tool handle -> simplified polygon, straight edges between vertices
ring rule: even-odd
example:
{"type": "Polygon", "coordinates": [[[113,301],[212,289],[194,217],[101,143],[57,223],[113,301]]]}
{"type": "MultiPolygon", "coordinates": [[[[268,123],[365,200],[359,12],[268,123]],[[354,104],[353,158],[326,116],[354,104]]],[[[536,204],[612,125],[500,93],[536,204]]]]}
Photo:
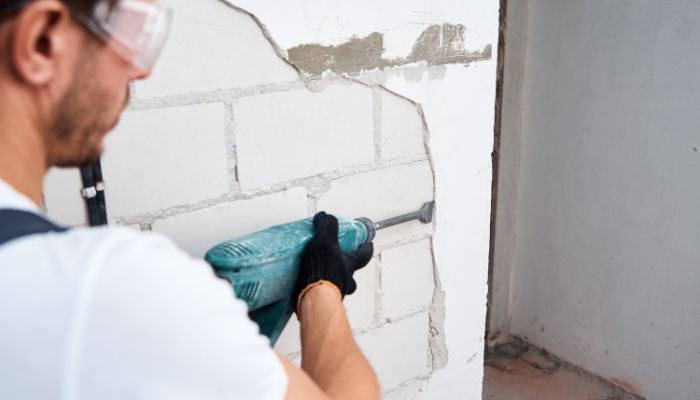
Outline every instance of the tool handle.
{"type": "MultiPolygon", "coordinates": [[[[209,250],[204,259],[212,266],[217,275],[231,282],[236,296],[247,303],[251,319],[259,325],[261,333],[269,337],[273,346],[293,312],[293,290],[296,283],[302,253],[309,241],[314,236],[312,218],[276,226],[224,242],[209,250]]],[[[339,218],[339,245],[344,252],[354,251],[362,244],[371,239],[366,222],[339,218]]]]}

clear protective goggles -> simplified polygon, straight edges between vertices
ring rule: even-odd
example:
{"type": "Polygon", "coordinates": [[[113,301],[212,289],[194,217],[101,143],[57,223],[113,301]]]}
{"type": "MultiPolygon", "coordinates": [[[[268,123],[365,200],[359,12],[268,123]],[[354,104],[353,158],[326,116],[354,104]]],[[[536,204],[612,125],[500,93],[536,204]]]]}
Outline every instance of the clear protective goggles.
{"type": "Polygon", "coordinates": [[[172,11],[157,0],[118,0],[112,4],[107,0],[101,0],[95,7],[91,16],[87,16],[76,13],[75,17],[93,33],[103,40],[121,57],[139,69],[150,72],[158,58],[165,44],[169,31],[172,18],[172,11]]]}

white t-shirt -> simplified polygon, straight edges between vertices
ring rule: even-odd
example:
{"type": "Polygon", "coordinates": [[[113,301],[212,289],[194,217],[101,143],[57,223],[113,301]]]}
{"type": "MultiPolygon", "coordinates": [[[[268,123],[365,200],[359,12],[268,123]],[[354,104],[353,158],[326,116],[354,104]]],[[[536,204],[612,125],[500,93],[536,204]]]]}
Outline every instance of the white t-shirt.
{"type": "MultiPolygon", "coordinates": [[[[191,258],[162,236],[120,228],[76,228],[65,232],[29,236],[0,245],[0,399],[282,399],[286,391],[287,376],[266,338],[260,335],[257,326],[247,318],[246,304],[234,298],[231,286],[216,277],[205,262],[191,258]]],[[[0,207],[38,211],[31,201],[0,180],[0,207]]]]}

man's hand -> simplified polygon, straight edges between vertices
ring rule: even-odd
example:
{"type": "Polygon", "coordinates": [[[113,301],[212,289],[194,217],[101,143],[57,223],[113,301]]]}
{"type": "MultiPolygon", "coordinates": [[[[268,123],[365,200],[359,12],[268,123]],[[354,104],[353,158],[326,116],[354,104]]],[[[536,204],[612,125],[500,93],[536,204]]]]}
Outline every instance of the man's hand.
{"type": "Polygon", "coordinates": [[[338,290],[342,299],[346,295],[354,293],[356,289],[356,283],[353,277],[354,272],[366,266],[371,259],[373,252],[373,246],[371,242],[363,244],[355,251],[351,253],[343,253],[339,247],[338,238],[338,218],[324,212],[319,212],[314,216],[313,224],[316,234],[308,244],[302,256],[299,274],[294,297],[297,306],[308,289],[320,283],[332,283],[338,290]]]}
{"type": "Polygon", "coordinates": [[[370,243],[363,244],[356,252],[342,253],[338,241],[338,220],[333,216],[320,211],[314,218],[313,223],[316,234],[307,246],[302,256],[298,280],[295,290],[296,311],[301,324],[302,358],[302,370],[298,370],[286,360],[282,361],[289,378],[286,400],[327,399],[341,400],[360,399],[373,400],[381,398],[381,391],[377,378],[368,361],[362,354],[352,335],[342,302],[344,295],[353,293],[357,288],[352,273],[368,264],[372,256],[374,246],[370,243]]]}

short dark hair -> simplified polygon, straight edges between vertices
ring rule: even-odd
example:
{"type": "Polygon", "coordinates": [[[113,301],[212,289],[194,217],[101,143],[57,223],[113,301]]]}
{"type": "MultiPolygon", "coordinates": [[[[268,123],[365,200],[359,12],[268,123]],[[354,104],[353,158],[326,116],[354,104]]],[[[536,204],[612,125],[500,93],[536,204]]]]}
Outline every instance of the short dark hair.
{"type": "MultiPolygon", "coordinates": [[[[8,20],[13,18],[28,4],[35,0],[0,0],[0,24],[2,24],[8,20]]],[[[63,3],[70,9],[72,13],[78,13],[88,18],[92,17],[95,8],[102,0],[58,0],[63,3]]],[[[120,0],[107,0],[109,4],[110,8],[115,6],[120,0]]],[[[0,53],[0,59],[4,55],[0,53]]]]}
{"type": "MultiPolygon", "coordinates": [[[[0,22],[5,19],[13,16],[25,6],[34,0],[10,0],[2,1],[0,0],[0,22]]],[[[84,15],[91,16],[95,7],[101,0],[60,0],[71,9],[84,15]]],[[[110,6],[114,6],[119,0],[108,0],[110,6]]]]}
{"type": "MultiPolygon", "coordinates": [[[[93,10],[97,4],[100,0],[60,0],[76,11],[81,12],[85,15],[91,15],[93,10]]],[[[112,7],[119,0],[108,0],[108,1],[112,7]]]]}

